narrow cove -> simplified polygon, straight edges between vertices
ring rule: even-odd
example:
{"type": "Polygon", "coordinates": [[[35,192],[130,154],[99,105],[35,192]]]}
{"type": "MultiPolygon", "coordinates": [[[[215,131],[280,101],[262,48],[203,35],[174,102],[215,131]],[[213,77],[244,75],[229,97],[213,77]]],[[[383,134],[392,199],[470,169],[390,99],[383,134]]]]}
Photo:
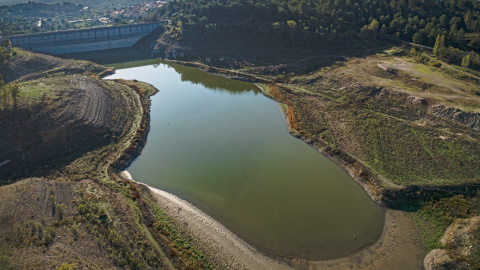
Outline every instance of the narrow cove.
{"type": "Polygon", "coordinates": [[[192,203],[236,233],[248,243],[261,250],[280,257],[298,257],[312,260],[338,258],[352,253],[375,242],[382,232],[385,210],[373,202],[358,184],[354,182],[344,170],[309,146],[289,134],[282,115],[275,102],[263,96],[255,85],[211,75],[197,69],[174,64],[170,66],[149,61],[150,65],[121,69],[107,79],[122,78],[149,82],[161,91],[152,98],[151,119],[151,128],[145,148],[128,170],[135,180],[172,193],[192,203]]]}

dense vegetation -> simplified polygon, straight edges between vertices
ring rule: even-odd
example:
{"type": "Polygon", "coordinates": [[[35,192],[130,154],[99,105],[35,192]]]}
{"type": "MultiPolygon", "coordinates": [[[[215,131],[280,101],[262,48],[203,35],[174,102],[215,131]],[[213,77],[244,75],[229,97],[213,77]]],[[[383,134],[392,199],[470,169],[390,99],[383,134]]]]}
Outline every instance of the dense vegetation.
{"type": "Polygon", "coordinates": [[[387,1],[359,0],[296,0],[292,1],[282,0],[245,0],[223,1],[196,0],[192,1],[182,0],[172,0],[166,5],[148,16],[149,21],[167,17],[171,19],[175,25],[181,25],[186,29],[209,32],[227,31],[247,34],[258,33],[263,34],[270,33],[298,42],[312,42],[315,38],[323,40],[337,40],[341,37],[349,39],[359,37],[365,39],[382,36],[411,41],[428,46],[433,46],[438,35],[444,35],[446,46],[451,46],[465,50],[480,50],[480,2],[470,0],[391,0],[387,1]]]}

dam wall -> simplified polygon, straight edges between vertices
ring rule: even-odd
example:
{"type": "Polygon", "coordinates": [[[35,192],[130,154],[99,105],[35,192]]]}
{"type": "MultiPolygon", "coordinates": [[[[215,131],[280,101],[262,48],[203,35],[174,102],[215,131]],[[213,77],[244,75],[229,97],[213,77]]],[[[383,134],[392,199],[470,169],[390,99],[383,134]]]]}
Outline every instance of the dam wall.
{"type": "Polygon", "coordinates": [[[137,24],[109,27],[92,28],[86,29],[63,31],[24,35],[10,36],[9,38],[13,46],[18,47],[37,52],[45,53],[54,55],[72,53],[93,51],[120,48],[130,47],[143,37],[149,34],[158,27],[168,23],[168,21],[160,21],[158,22],[137,24]]]}

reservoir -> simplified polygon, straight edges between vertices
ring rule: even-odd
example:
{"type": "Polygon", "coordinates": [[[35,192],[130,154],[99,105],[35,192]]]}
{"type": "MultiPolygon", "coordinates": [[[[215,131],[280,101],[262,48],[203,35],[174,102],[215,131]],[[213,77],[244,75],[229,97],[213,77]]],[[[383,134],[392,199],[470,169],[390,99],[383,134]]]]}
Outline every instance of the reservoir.
{"type": "Polygon", "coordinates": [[[135,180],[172,193],[190,202],[223,224],[251,245],[264,252],[278,257],[301,258],[312,260],[337,258],[348,255],[375,242],[382,233],[385,211],[371,200],[363,189],[340,167],[302,141],[290,135],[282,113],[275,102],[265,97],[255,85],[208,74],[197,69],[176,64],[165,64],[152,59],[145,62],[117,65],[117,73],[107,78],[137,79],[153,85],[161,91],[152,97],[151,118],[151,128],[144,151],[127,169],[135,180]]]}

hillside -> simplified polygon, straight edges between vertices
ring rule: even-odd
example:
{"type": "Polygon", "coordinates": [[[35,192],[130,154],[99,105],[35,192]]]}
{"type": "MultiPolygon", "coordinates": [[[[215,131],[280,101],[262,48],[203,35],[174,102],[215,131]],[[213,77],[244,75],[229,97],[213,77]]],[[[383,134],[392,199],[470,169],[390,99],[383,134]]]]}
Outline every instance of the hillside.
{"type": "Polygon", "coordinates": [[[91,62],[63,59],[47,55],[38,54],[31,52],[18,49],[15,56],[5,60],[1,72],[6,83],[14,81],[25,81],[52,76],[77,75],[94,75],[103,76],[113,72],[110,68],[104,67],[91,62]]]}
{"type": "Polygon", "coordinates": [[[1,145],[1,159],[0,214],[0,269],[57,269],[62,266],[71,269],[210,269],[211,267],[202,254],[190,245],[176,230],[175,222],[162,212],[147,191],[141,191],[133,181],[121,178],[115,173],[124,169],[142,150],[149,127],[149,97],[158,91],[143,82],[122,80],[110,81],[100,79],[107,69],[88,62],[64,60],[14,49],[13,54],[0,72],[5,74],[9,83],[2,87],[2,103],[0,107],[1,145]],[[21,69],[15,69],[17,64],[23,65],[21,69]]]}
{"type": "Polygon", "coordinates": [[[119,99],[116,94],[121,86],[113,83],[100,81],[93,76],[99,74],[104,74],[108,70],[100,66],[84,62],[76,62],[69,60],[63,60],[18,50],[16,55],[4,63],[2,73],[7,83],[15,84],[18,88],[18,93],[14,95],[8,95],[6,87],[3,91],[0,118],[0,125],[2,130],[0,148],[0,160],[9,162],[3,166],[0,173],[1,183],[23,176],[32,175],[42,175],[67,164],[85,153],[110,141],[116,136],[121,135],[132,121],[122,108],[128,106],[130,102],[126,97],[119,99]],[[119,119],[113,119],[114,115],[122,116],[124,122],[119,119]]]}
{"type": "Polygon", "coordinates": [[[379,39],[402,40],[432,47],[438,45],[437,38],[442,37],[446,49],[442,56],[449,62],[461,63],[465,53],[476,51],[471,57],[471,64],[479,68],[480,64],[478,55],[480,42],[480,6],[478,1],[466,0],[417,0],[395,1],[323,0],[317,1],[311,0],[293,1],[279,0],[267,1],[237,0],[225,2],[219,1],[193,0],[195,1],[178,0],[180,1],[171,1],[146,17],[151,20],[162,18],[171,19],[172,25],[169,30],[174,38],[180,41],[191,36],[199,36],[206,39],[214,39],[221,33],[231,33],[240,42],[253,36],[263,37],[294,46],[305,45],[309,47],[316,47],[334,43],[338,45],[346,42],[352,44],[359,39],[374,42],[379,39]]]}

